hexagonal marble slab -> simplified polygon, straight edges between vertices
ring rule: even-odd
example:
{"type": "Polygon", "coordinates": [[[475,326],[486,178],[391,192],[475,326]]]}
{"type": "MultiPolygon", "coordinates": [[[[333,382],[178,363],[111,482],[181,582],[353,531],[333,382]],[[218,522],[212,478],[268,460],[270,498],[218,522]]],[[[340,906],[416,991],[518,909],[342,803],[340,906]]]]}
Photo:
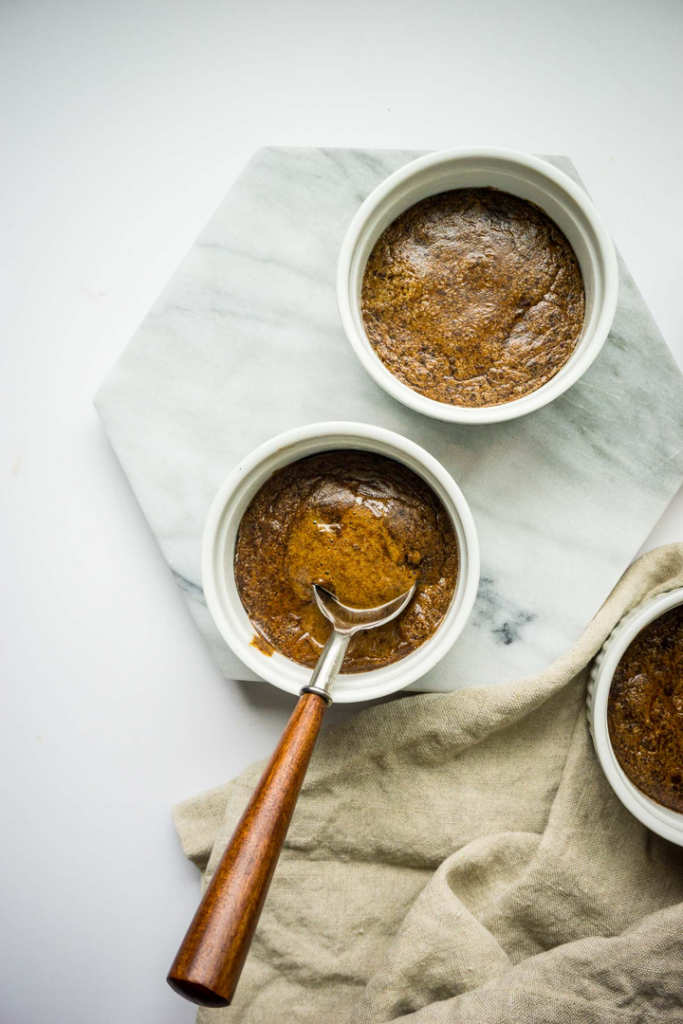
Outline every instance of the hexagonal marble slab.
{"type": "MultiPolygon", "coordinates": [[[[471,620],[449,655],[414,688],[437,691],[505,681],[540,670],[569,647],[588,623],[662,513],[683,479],[683,379],[625,265],[620,261],[620,300],[614,327],[601,355],[579,383],[545,409],[513,422],[475,428],[428,420],[391,399],[365,373],[342,332],[335,297],[336,259],[346,227],[361,201],[384,177],[419,154],[406,151],[271,148],[258,150],[186,257],[96,395],[96,407],[113,446],[190,609],[226,677],[254,678],[222,641],[204,604],[200,575],[200,542],[205,515],[219,485],[242,457],[271,436],[301,424],[325,420],[363,420],[400,432],[421,444],[447,467],[468,497],[477,525],[482,551],[482,583],[471,620]]],[[[567,158],[546,157],[579,181],[567,158]]]]}

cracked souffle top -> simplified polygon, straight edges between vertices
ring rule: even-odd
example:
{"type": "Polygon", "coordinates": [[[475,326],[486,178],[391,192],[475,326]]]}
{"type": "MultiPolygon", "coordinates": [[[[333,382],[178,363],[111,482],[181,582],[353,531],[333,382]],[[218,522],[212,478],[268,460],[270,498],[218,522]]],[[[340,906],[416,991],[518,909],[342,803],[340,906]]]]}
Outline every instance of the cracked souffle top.
{"type": "Polygon", "coordinates": [[[557,225],[536,205],[491,187],[451,190],[430,197],[409,208],[384,230],[370,254],[363,277],[361,306],[366,335],[385,366],[405,385],[433,400],[458,406],[481,407],[503,404],[532,393],[553,377],[570,358],[582,330],[585,306],[583,281],[575,253],[557,225]]]}
{"type": "Polygon", "coordinates": [[[683,813],[683,607],[676,607],[653,621],[638,634],[621,658],[613,677],[608,700],[608,724],[610,740],[616,757],[623,770],[637,787],[650,798],[673,810],[683,813]]]}
{"type": "Polygon", "coordinates": [[[381,627],[359,633],[352,637],[341,671],[360,672],[378,668],[400,660],[424,643],[438,629],[453,596],[458,569],[458,548],[453,523],[438,497],[422,478],[397,461],[369,452],[341,450],[311,456],[293,463],[274,473],[254,496],[241,521],[235,549],[234,572],[238,592],[256,632],[254,643],[267,653],[275,650],[303,666],[314,667],[332,628],[315,604],[312,585],[319,583],[350,607],[373,607],[393,599],[417,583],[416,594],[403,614],[381,627]]]}

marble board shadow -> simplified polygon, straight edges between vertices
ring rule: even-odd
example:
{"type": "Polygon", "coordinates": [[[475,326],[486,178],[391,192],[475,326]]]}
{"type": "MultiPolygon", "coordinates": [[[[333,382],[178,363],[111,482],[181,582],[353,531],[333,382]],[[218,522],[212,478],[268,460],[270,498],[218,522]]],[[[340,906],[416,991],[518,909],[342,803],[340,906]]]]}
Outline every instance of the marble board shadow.
{"type": "MultiPolygon", "coordinates": [[[[446,466],[463,490],[472,508],[481,543],[482,581],[471,620],[450,653],[413,688],[438,691],[505,682],[543,669],[579,636],[648,535],[683,480],[683,378],[622,260],[618,309],[611,335],[594,365],[565,395],[537,413],[508,423],[469,427],[430,420],[392,400],[365,373],[344,335],[336,306],[335,281],[337,254],[349,221],[364,198],[384,177],[419,154],[412,151],[268,148],[257,151],[181,264],[99,390],[95,401],[102,423],[188,605],[222,672],[229,678],[255,679],[224,643],[208,614],[200,584],[200,540],[206,513],[219,486],[239,460],[271,436],[302,424],[328,420],[365,421],[400,432],[423,446],[446,466]]],[[[580,181],[572,163],[562,156],[544,158],[580,181]]]]}

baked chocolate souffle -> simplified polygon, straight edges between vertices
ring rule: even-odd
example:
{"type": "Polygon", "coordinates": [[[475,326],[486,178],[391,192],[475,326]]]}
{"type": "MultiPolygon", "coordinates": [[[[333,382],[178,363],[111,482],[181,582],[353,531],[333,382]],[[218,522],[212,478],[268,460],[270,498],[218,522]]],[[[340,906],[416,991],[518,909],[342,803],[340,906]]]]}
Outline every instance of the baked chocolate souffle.
{"type": "Polygon", "coordinates": [[[363,451],[337,450],[303,458],[274,473],[254,496],[241,521],[235,549],[234,572],[238,592],[255,630],[254,643],[267,653],[273,650],[304,666],[314,668],[332,627],[316,606],[311,585],[320,584],[350,607],[374,607],[393,599],[417,584],[416,594],[402,615],[381,627],[358,633],[351,640],[341,671],[362,672],[392,664],[421,646],[437,630],[453,597],[458,571],[458,543],[452,522],[440,499],[422,478],[403,465],[387,457],[363,451]]]}
{"type": "Polygon", "coordinates": [[[619,662],[612,681],[608,701],[608,725],[611,744],[618,761],[625,773],[640,790],[658,803],[683,814],[683,607],[676,607],[653,621],[640,632],[629,646],[619,662]]]}
{"type": "Polygon", "coordinates": [[[434,401],[465,407],[484,407],[505,404],[534,392],[553,377],[570,358],[582,331],[585,308],[584,284],[577,259],[565,235],[541,209],[530,202],[493,188],[468,188],[442,192],[413,205],[387,227],[374,246],[365,268],[362,286],[361,309],[367,337],[384,365],[404,384],[434,401]]]}

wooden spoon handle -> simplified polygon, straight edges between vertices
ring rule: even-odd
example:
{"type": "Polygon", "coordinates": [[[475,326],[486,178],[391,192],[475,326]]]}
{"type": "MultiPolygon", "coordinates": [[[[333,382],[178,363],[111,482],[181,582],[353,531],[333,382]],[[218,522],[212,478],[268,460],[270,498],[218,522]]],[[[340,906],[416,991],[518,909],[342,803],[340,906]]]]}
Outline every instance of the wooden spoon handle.
{"type": "Polygon", "coordinates": [[[327,705],[325,698],[313,693],[303,693],[242,817],[229,842],[177,954],[168,976],[168,982],[175,991],[198,1005],[212,1007],[229,1005],[233,997],[287,832],[327,705]]]}

